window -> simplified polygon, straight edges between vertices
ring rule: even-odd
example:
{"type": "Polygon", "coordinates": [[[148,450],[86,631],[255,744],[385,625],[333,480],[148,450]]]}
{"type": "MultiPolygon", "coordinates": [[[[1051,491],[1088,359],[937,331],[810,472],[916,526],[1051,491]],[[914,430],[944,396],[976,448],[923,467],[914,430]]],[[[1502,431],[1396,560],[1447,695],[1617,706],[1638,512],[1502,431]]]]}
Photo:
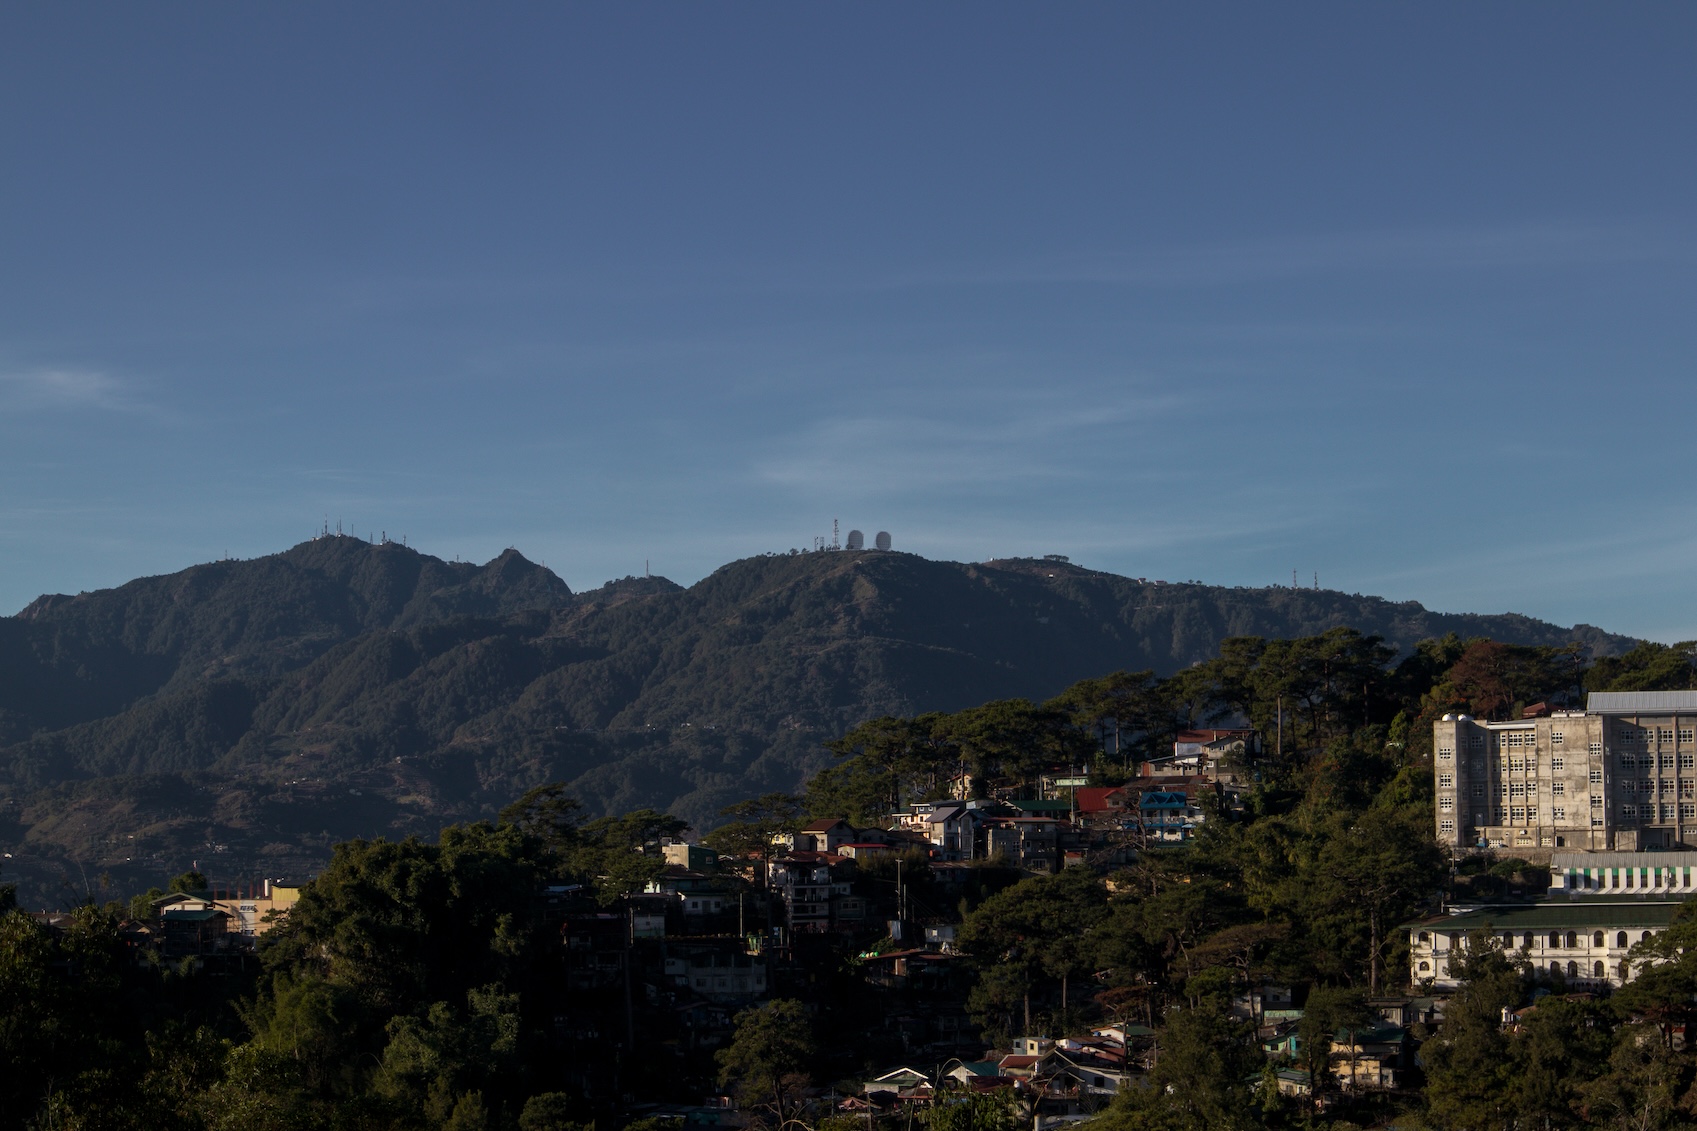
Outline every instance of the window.
{"type": "Polygon", "coordinates": [[[1526,793],[1526,786],[1522,783],[1510,783],[1509,790],[1510,797],[1524,797],[1526,793]]]}
{"type": "Polygon", "coordinates": [[[1646,929],[1642,934],[1641,941],[1646,941],[1650,940],[1654,932],[1646,929]]]}
{"type": "Polygon", "coordinates": [[[1510,933],[1505,933],[1502,937],[1502,943],[1505,948],[1512,948],[1514,944],[1513,941],[1513,935],[1510,933]]]}
{"type": "Polygon", "coordinates": [[[1510,818],[1511,822],[1522,823],[1526,820],[1524,807],[1511,807],[1510,814],[1510,818]]]}
{"type": "Polygon", "coordinates": [[[1499,792],[1500,796],[1507,797],[1509,790],[1508,783],[1501,783],[1499,786],[1499,792]]]}
{"type": "Polygon", "coordinates": [[[1629,946],[1627,934],[1624,930],[1617,933],[1616,942],[1616,948],[1623,948],[1629,946]]]}
{"type": "Polygon", "coordinates": [[[1690,797],[1697,796],[1697,783],[1689,779],[1680,781],[1679,793],[1681,797],[1690,797]]]}
{"type": "Polygon", "coordinates": [[[1549,947],[1559,949],[1562,945],[1562,935],[1558,932],[1551,932],[1549,939],[1549,947]]]}
{"type": "Polygon", "coordinates": [[[1553,772],[1560,772],[1564,770],[1564,758],[1560,756],[1556,756],[1551,758],[1551,768],[1553,772]]]}
{"type": "Polygon", "coordinates": [[[1592,795],[1589,800],[1591,808],[1595,810],[1603,808],[1603,800],[1602,796],[1592,795]]]}
{"type": "MultiPolygon", "coordinates": [[[[1690,769],[1697,768],[1697,754],[1689,753],[1680,753],[1678,756],[1678,767],[1682,769],[1690,769]]],[[[1687,739],[1683,741],[1691,741],[1687,739]]]]}
{"type": "Polygon", "coordinates": [[[1567,977],[1572,978],[1577,978],[1579,974],[1578,964],[1574,961],[1570,960],[1567,964],[1566,973],[1567,977]]]}
{"type": "Polygon", "coordinates": [[[1537,823],[1539,819],[1537,808],[1533,807],[1527,809],[1527,820],[1532,823],[1537,823]]]}
{"type": "Polygon", "coordinates": [[[1656,738],[1659,743],[1672,743],[1674,740],[1674,730],[1671,728],[1664,728],[1658,727],[1656,731],[1656,738]]]}
{"type": "Polygon", "coordinates": [[[1454,805],[1453,798],[1446,796],[1439,799],[1439,807],[1441,811],[1448,812],[1453,811],[1454,805]]]}
{"type": "Polygon", "coordinates": [[[1418,970],[1422,973],[1427,973],[1430,969],[1430,962],[1423,960],[1418,963],[1418,970]]]}
{"type": "Polygon", "coordinates": [[[1667,778],[1662,778],[1660,781],[1660,793],[1671,796],[1674,789],[1674,785],[1672,780],[1667,778]]]}
{"type": "Polygon", "coordinates": [[[1593,963],[1593,976],[1600,979],[1606,977],[1605,970],[1605,964],[1602,960],[1598,960],[1593,963]]]}
{"type": "Polygon", "coordinates": [[[1510,758],[1508,768],[1510,772],[1523,772],[1525,768],[1525,761],[1520,758],[1510,758]]]}
{"type": "Polygon", "coordinates": [[[1440,821],[1440,832],[1447,835],[1454,833],[1454,823],[1453,819],[1445,819],[1440,821]]]}
{"type": "Polygon", "coordinates": [[[1418,941],[1422,944],[1430,943],[1430,933],[1426,931],[1421,931],[1418,935],[1418,941]]]}
{"type": "Polygon", "coordinates": [[[1693,729],[1687,728],[1682,728],[1678,730],[1678,740],[1681,744],[1692,743],[1694,740],[1694,733],[1693,729]]]}
{"type": "Polygon", "coordinates": [[[1443,773],[1438,774],[1438,784],[1440,788],[1449,788],[1453,787],[1454,781],[1453,774],[1443,773]]]}
{"type": "Polygon", "coordinates": [[[1636,819],[1637,815],[1637,806],[1630,804],[1622,804],[1620,807],[1620,814],[1623,819],[1636,819]]]}
{"type": "Polygon", "coordinates": [[[1594,742],[1589,744],[1589,753],[1593,756],[1601,756],[1603,749],[1601,742],[1594,742]]]}
{"type": "Polygon", "coordinates": [[[1438,756],[1440,760],[1450,760],[1453,756],[1453,750],[1448,747],[1440,747],[1438,751],[1438,756]]]}
{"type": "Polygon", "coordinates": [[[1599,784],[1603,781],[1602,771],[1599,769],[1592,769],[1589,774],[1589,781],[1593,784],[1599,784]]]}
{"type": "Polygon", "coordinates": [[[1603,931],[1599,930],[1594,932],[1593,937],[1593,946],[1599,948],[1605,946],[1605,936],[1603,931]]]}
{"type": "Polygon", "coordinates": [[[1552,795],[1559,797],[1565,795],[1565,783],[1560,781],[1552,782],[1551,791],[1552,795]]]}
{"type": "Polygon", "coordinates": [[[1618,760],[1619,764],[1622,769],[1634,769],[1637,764],[1635,756],[1633,754],[1623,751],[1618,756],[1618,760]]]}
{"type": "Polygon", "coordinates": [[[1552,820],[1558,822],[1563,822],[1567,820],[1566,816],[1565,807],[1561,806],[1556,806],[1552,808],[1552,820]]]}
{"type": "Polygon", "coordinates": [[[1555,730],[1551,730],[1551,745],[1562,745],[1564,742],[1564,732],[1555,730]]]}
{"type": "Polygon", "coordinates": [[[1486,822],[1486,814],[1476,811],[1473,815],[1473,824],[1476,826],[1483,826],[1486,822]]]}
{"type": "Polygon", "coordinates": [[[1478,783],[1474,783],[1471,788],[1471,795],[1476,798],[1483,797],[1483,786],[1478,783]]]}

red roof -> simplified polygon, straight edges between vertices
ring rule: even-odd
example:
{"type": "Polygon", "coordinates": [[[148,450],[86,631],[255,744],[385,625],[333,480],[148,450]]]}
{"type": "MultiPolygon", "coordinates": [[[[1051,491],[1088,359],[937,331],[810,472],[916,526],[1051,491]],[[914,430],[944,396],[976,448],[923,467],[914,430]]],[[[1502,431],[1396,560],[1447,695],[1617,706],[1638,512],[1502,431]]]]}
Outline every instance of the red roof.
{"type": "Polygon", "coordinates": [[[1123,797],[1125,791],[1120,787],[1084,787],[1077,790],[1075,795],[1077,808],[1080,813],[1100,812],[1113,807],[1109,803],[1109,798],[1118,795],[1123,797]]]}
{"type": "Polygon", "coordinates": [[[1248,739],[1255,732],[1247,729],[1212,729],[1208,730],[1189,730],[1177,732],[1174,739],[1180,743],[1207,743],[1229,738],[1241,738],[1248,739]]]}

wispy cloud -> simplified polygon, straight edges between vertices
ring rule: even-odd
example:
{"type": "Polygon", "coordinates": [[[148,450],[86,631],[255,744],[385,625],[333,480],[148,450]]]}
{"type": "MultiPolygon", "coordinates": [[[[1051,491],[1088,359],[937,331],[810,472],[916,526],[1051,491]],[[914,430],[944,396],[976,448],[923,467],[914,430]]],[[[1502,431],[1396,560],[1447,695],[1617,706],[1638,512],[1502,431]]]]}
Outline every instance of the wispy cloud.
{"type": "Polygon", "coordinates": [[[1692,232],[1634,225],[1552,222],[1540,224],[1468,228],[1436,227],[1282,236],[1166,248],[1132,249],[1053,257],[973,270],[944,270],[891,281],[896,285],[1043,283],[1093,283],[1178,288],[1244,284],[1311,275],[1530,268],[1583,264],[1697,261],[1697,242],[1692,232]]]}
{"type": "Polygon", "coordinates": [[[137,396],[134,388],[108,374],[93,370],[65,368],[39,368],[19,371],[0,371],[0,413],[13,414],[44,411],[89,410],[159,417],[165,415],[160,409],[137,396]]]}
{"type": "Polygon", "coordinates": [[[752,465],[754,477],[767,485],[807,492],[838,492],[846,487],[865,494],[909,494],[968,487],[992,488],[1012,482],[1067,479],[1083,473],[1079,461],[1066,455],[1095,435],[1153,421],[1186,405],[1185,397],[1148,396],[1056,409],[1036,409],[1028,404],[1004,403],[975,420],[937,413],[846,416],[819,422],[752,465]]]}

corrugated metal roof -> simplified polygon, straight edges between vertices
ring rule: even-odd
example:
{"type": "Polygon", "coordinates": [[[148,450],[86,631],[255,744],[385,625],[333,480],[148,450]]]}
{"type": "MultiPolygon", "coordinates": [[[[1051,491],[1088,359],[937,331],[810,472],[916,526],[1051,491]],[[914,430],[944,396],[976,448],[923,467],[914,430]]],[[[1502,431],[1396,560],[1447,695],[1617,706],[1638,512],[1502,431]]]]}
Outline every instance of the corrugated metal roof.
{"type": "Polygon", "coordinates": [[[1560,929],[1660,928],[1666,926],[1682,903],[1665,901],[1604,902],[1592,900],[1577,901],[1555,901],[1527,906],[1488,908],[1420,923],[1421,928],[1446,932],[1491,928],[1500,931],[1514,931],[1560,929]]]}
{"type": "Polygon", "coordinates": [[[1682,691],[1636,692],[1593,692],[1588,695],[1587,708],[1590,713],[1613,715],[1628,714],[1663,714],[1697,712],[1697,690],[1682,691]]]}
{"type": "Polygon", "coordinates": [[[1552,871],[1583,871],[1603,869],[1635,868],[1645,870],[1697,867],[1697,850],[1671,851],[1651,852],[1615,851],[1580,852],[1557,852],[1552,855],[1552,871]]]}

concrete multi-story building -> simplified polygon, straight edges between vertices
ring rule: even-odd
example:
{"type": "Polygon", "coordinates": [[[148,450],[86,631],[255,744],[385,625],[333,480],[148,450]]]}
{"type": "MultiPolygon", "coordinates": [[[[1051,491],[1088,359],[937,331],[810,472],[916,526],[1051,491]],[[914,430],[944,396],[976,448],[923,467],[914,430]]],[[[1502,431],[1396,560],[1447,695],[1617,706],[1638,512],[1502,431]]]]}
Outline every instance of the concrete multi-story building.
{"type": "Polygon", "coordinates": [[[1489,723],[1463,715],[1446,715],[1434,724],[1435,822],[1439,841],[1456,849],[1481,848],[1634,852],[1697,844],[1697,691],[1590,694],[1585,710],[1557,711],[1540,717],[1489,723]]]}

